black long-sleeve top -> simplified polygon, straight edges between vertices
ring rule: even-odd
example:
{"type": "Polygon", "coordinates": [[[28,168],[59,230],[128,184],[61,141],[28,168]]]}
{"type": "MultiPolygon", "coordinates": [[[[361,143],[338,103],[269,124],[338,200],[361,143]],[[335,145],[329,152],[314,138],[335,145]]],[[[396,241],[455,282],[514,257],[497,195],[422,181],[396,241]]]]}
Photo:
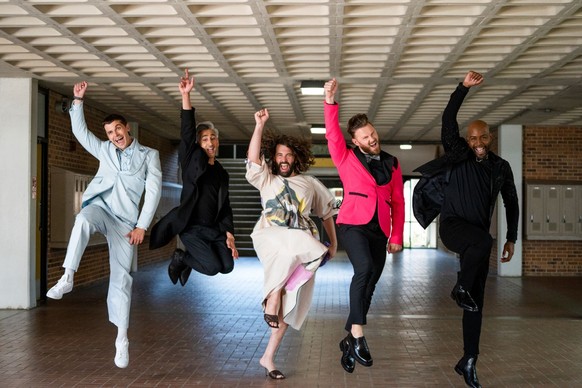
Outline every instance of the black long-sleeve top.
{"type": "Polygon", "coordinates": [[[519,219],[519,206],[516,188],[514,183],[512,170],[508,162],[490,151],[486,160],[477,161],[473,152],[469,147],[465,139],[460,136],[457,115],[461,105],[469,89],[460,83],[452,94],[442,117],[441,141],[445,150],[445,157],[452,166],[449,182],[445,187],[445,198],[441,211],[441,219],[453,216],[458,216],[478,226],[489,229],[498,194],[501,193],[505,208],[508,228],[506,237],[508,241],[515,242],[517,238],[517,231],[519,219]]]}

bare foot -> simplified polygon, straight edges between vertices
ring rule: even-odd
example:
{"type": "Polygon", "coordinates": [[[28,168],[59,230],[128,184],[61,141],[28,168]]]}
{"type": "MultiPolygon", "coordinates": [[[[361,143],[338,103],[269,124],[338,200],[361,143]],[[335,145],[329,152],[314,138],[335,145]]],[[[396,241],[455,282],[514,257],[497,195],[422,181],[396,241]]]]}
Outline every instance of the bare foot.
{"type": "Polygon", "coordinates": [[[275,369],[276,369],[275,365],[272,359],[267,359],[269,358],[262,357],[259,362],[261,366],[262,366],[269,372],[275,369]]]}
{"type": "Polygon", "coordinates": [[[264,311],[266,314],[278,316],[279,304],[280,292],[277,292],[272,294],[266,299],[265,306],[265,311],[264,311]]]}

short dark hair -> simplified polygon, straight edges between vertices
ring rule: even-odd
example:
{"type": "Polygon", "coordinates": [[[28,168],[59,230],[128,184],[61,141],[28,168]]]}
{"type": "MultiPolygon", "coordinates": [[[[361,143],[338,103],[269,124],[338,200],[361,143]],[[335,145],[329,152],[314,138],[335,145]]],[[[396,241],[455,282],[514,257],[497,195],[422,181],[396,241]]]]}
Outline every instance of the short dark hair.
{"type": "Polygon", "coordinates": [[[124,116],[123,116],[119,114],[110,114],[103,119],[102,124],[104,126],[111,123],[116,120],[121,122],[122,125],[127,126],[127,121],[124,116]]]}
{"type": "Polygon", "coordinates": [[[349,119],[348,124],[347,131],[353,139],[355,133],[357,129],[361,128],[369,124],[373,126],[373,125],[369,120],[366,114],[362,113],[353,116],[349,119]]]}

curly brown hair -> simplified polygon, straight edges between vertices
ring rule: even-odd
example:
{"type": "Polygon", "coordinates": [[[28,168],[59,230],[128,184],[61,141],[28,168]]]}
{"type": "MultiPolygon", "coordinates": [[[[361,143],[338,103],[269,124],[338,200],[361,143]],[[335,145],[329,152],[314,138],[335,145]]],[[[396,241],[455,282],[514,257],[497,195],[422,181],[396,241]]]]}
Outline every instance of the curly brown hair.
{"type": "Polygon", "coordinates": [[[275,157],[277,145],[281,144],[291,149],[295,157],[294,172],[298,174],[305,172],[315,163],[315,160],[311,150],[311,144],[310,140],[281,134],[269,130],[264,133],[262,141],[261,150],[262,153],[273,174],[277,174],[277,170],[273,158],[275,157]]]}

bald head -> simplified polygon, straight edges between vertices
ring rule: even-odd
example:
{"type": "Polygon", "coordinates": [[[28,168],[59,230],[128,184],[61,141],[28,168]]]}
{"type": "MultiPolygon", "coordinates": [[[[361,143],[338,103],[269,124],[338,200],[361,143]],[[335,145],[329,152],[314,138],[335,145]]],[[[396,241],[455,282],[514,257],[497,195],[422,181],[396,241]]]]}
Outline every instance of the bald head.
{"type": "Polygon", "coordinates": [[[467,129],[466,140],[469,146],[473,151],[478,159],[483,159],[487,157],[492,139],[490,132],[489,127],[487,123],[481,120],[475,120],[469,124],[467,129]]]}
{"type": "Polygon", "coordinates": [[[467,131],[467,138],[471,132],[480,132],[485,131],[489,134],[489,127],[487,123],[481,120],[476,120],[469,123],[467,131]]]}

